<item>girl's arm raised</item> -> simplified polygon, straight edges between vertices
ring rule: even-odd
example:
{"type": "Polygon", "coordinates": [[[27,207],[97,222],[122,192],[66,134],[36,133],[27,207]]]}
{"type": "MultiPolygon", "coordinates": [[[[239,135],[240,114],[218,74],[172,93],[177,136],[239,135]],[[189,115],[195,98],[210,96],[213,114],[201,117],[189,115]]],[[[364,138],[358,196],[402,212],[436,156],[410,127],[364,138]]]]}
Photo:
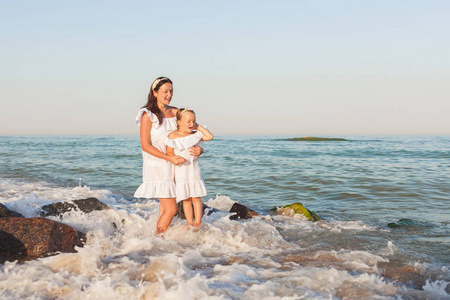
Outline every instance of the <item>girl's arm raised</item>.
{"type": "Polygon", "coordinates": [[[184,158],[177,156],[170,156],[160,151],[156,148],[150,143],[151,137],[151,131],[152,123],[148,115],[145,112],[141,119],[140,130],[140,138],[142,150],[154,156],[168,161],[176,165],[186,162],[184,158]]]}
{"type": "Polygon", "coordinates": [[[203,135],[202,141],[208,141],[213,139],[214,137],[212,133],[209,130],[202,126],[198,124],[197,125],[197,130],[201,132],[203,135]]]}

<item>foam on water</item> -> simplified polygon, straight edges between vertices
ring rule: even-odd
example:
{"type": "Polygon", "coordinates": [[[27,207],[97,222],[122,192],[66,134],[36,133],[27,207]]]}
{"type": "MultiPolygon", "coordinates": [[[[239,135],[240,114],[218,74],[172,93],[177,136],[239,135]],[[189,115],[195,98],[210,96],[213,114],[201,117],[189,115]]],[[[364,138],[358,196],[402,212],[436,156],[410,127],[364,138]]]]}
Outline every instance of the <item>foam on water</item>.
{"type": "Polygon", "coordinates": [[[48,204],[65,200],[71,200],[91,197],[95,197],[104,202],[111,204],[116,202],[110,191],[106,190],[92,190],[88,187],[84,186],[72,187],[58,187],[42,181],[30,182],[18,179],[6,179],[0,178],[0,201],[9,208],[20,213],[26,217],[33,217],[39,214],[42,206],[48,204]]]}
{"type": "MultiPolygon", "coordinates": [[[[86,187],[59,187],[43,182],[28,182],[20,180],[2,179],[0,183],[0,201],[10,208],[18,211],[27,217],[38,215],[41,206],[52,202],[90,197],[96,197],[110,205],[112,209],[94,212],[87,214],[75,211],[64,214],[63,222],[87,233],[88,238],[85,246],[77,249],[78,253],[64,253],[23,263],[7,262],[0,266],[0,299],[128,299],[229,299],[327,299],[348,298],[395,299],[399,294],[406,297],[447,299],[448,269],[435,270],[432,265],[421,264],[414,267],[428,274],[435,272],[423,285],[423,290],[418,290],[385,278],[380,264],[389,263],[390,257],[401,250],[390,241],[377,251],[354,249],[328,249],[307,240],[308,236],[325,234],[334,235],[351,234],[359,232],[373,232],[375,228],[360,221],[322,221],[313,223],[300,218],[278,216],[240,221],[230,221],[228,211],[235,201],[227,196],[219,195],[208,200],[206,204],[220,211],[204,217],[203,226],[197,231],[187,228],[185,220],[175,218],[168,232],[161,238],[154,235],[158,211],[158,202],[151,200],[129,202],[106,190],[97,190],[86,187]]],[[[53,217],[54,221],[60,221],[59,217],[53,217]]]]}
{"type": "Polygon", "coordinates": [[[209,207],[215,208],[221,211],[229,211],[233,205],[233,204],[237,202],[232,200],[228,196],[222,195],[216,195],[216,197],[214,198],[210,198],[206,203],[206,205],[211,206],[209,207]]]}

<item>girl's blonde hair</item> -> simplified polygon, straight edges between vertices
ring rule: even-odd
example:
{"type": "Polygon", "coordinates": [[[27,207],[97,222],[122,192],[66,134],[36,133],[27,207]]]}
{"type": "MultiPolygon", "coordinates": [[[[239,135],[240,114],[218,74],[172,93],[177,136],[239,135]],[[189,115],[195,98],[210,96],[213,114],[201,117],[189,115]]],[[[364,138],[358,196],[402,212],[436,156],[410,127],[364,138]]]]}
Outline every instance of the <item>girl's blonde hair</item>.
{"type": "MultiPolygon", "coordinates": [[[[189,108],[179,108],[178,112],[177,110],[176,119],[177,121],[181,120],[182,114],[186,112],[190,112],[194,114],[195,116],[195,111],[194,113],[193,109],[189,108]]],[[[177,123],[177,128],[179,128],[179,126],[177,123]]]]}
{"type": "Polygon", "coordinates": [[[194,113],[193,109],[189,108],[179,108],[179,110],[178,110],[176,115],[177,121],[181,120],[182,114],[185,112],[190,112],[194,114],[195,116],[195,111],[194,113]]]}

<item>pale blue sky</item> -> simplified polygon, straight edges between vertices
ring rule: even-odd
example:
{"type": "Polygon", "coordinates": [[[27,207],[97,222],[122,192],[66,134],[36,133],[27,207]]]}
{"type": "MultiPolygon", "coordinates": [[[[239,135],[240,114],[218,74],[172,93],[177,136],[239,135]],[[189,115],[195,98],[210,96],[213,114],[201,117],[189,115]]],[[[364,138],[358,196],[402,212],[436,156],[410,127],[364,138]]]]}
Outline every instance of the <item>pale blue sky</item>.
{"type": "Polygon", "coordinates": [[[138,134],[138,128],[134,123],[135,114],[146,101],[150,85],[157,76],[169,76],[174,82],[175,93],[172,104],[179,107],[187,106],[196,109],[198,122],[205,124],[216,134],[284,134],[296,136],[310,135],[381,134],[450,134],[450,1],[168,1],[10,1],[0,0],[0,63],[0,134],[138,134]]]}

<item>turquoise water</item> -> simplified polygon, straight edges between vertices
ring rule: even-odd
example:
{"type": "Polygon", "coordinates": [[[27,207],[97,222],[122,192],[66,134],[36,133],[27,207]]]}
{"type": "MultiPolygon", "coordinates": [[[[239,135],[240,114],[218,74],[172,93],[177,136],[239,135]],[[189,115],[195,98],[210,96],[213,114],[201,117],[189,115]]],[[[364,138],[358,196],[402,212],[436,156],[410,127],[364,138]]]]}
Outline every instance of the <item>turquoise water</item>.
{"type": "MultiPolygon", "coordinates": [[[[187,263],[178,267],[187,269],[193,274],[181,276],[186,284],[192,284],[196,274],[203,278],[207,287],[197,285],[193,288],[206,297],[219,296],[232,299],[256,296],[266,297],[345,298],[355,293],[368,296],[443,299],[448,298],[450,277],[450,136],[342,136],[348,141],[323,141],[319,142],[289,141],[284,136],[219,136],[204,145],[205,152],[199,160],[208,191],[204,202],[222,211],[220,217],[205,218],[206,231],[192,236],[192,251],[203,250],[193,261],[207,264],[202,270],[187,263]],[[325,220],[314,224],[297,217],[276,216],[272,222],[264,219],[241,222],[225,221],[227,209],[235,201],[252,208],[262,215],[267,215],[273,207],[300,202],[325,220]],[[277,236],[275,243],[282,250],[273,254],[266,244],[248,241],[246,246],[233,246],[233,263],[221,261],[224,257],[230,259],[227,253],[208,253],[198,239],[213,232],[214,228],[242,232],[233,237],[242,240],[252,234],[277,236]],[[318,287],[304,279],[311,272],[322,278],[334,278],[328,288],[318,287]],[[282,290],[265,282],[274,279],[270,273],[275,268],[281,275],[286,269],[286,281],[281,280],[278,285],[293,287],[282,290]],[[254,257],[248,258],[249,251],[256,251],[264,257],[273,257],[271,262],[256,262],[254,257]],[[228,268],[225,275],[208,264],[211,257],[215,257],[223,269],[228,268]],[[397,222],[401,219],[411,219],[404,227],[392,228],[386,224],[397,222]],[[348,275],[350,284],[336,282],[344,275],[329,274],[330,270],[348,275]],[[411,281],[399,279],[400,274],[416,278],[411,281]],[[256,283],[262,286],[266,292],[253,290],[256,283]],[[371,277],[370,283],[362,283],[362,275],[371,277]],[[251,277],[247,272],[259,272],[257,276],[251,277]],[[239,268],[249,268],[243,274],[239,268]],[[238,281],[249,282],[242,286],[238,281]]],[[[138,215],[142,222],[153,222],[157,209],[157,201],[133,199],[133,193],[141,182],[141,156],[138,136],[38,136],[18,137],[2,136],[0,140],[0,201],[9,207],[24,211],[28,209],[31,217],[37,203],[54,202],[63,197],[78,197],[96,195],[120,211],[138,215]]],[[[175,220],[167,240],[180,246],[185,244],[176,233],[182,228],[182,220],[175,220]]],[[[119,244],[118,249],[104,255],[124,255],[124,244],[119,244]]],[[[156,296],[162,296],[171,291],[167,284],[156,296]]],[[[229,239],[217,237],[216,243],[220,244],[229,239]]],[[[27,296],[5,292],[4,296],[27,296]]],[[[85,226],[74,221],[73,226],[85,226]]],[[[153,236],[147,235],[147,239],[153,242],[153,236]]],[[[175,248],[172,253],[184,253],[175,248]]],[[[16,265],[12,269],[25,267],[16,265]]]]}

